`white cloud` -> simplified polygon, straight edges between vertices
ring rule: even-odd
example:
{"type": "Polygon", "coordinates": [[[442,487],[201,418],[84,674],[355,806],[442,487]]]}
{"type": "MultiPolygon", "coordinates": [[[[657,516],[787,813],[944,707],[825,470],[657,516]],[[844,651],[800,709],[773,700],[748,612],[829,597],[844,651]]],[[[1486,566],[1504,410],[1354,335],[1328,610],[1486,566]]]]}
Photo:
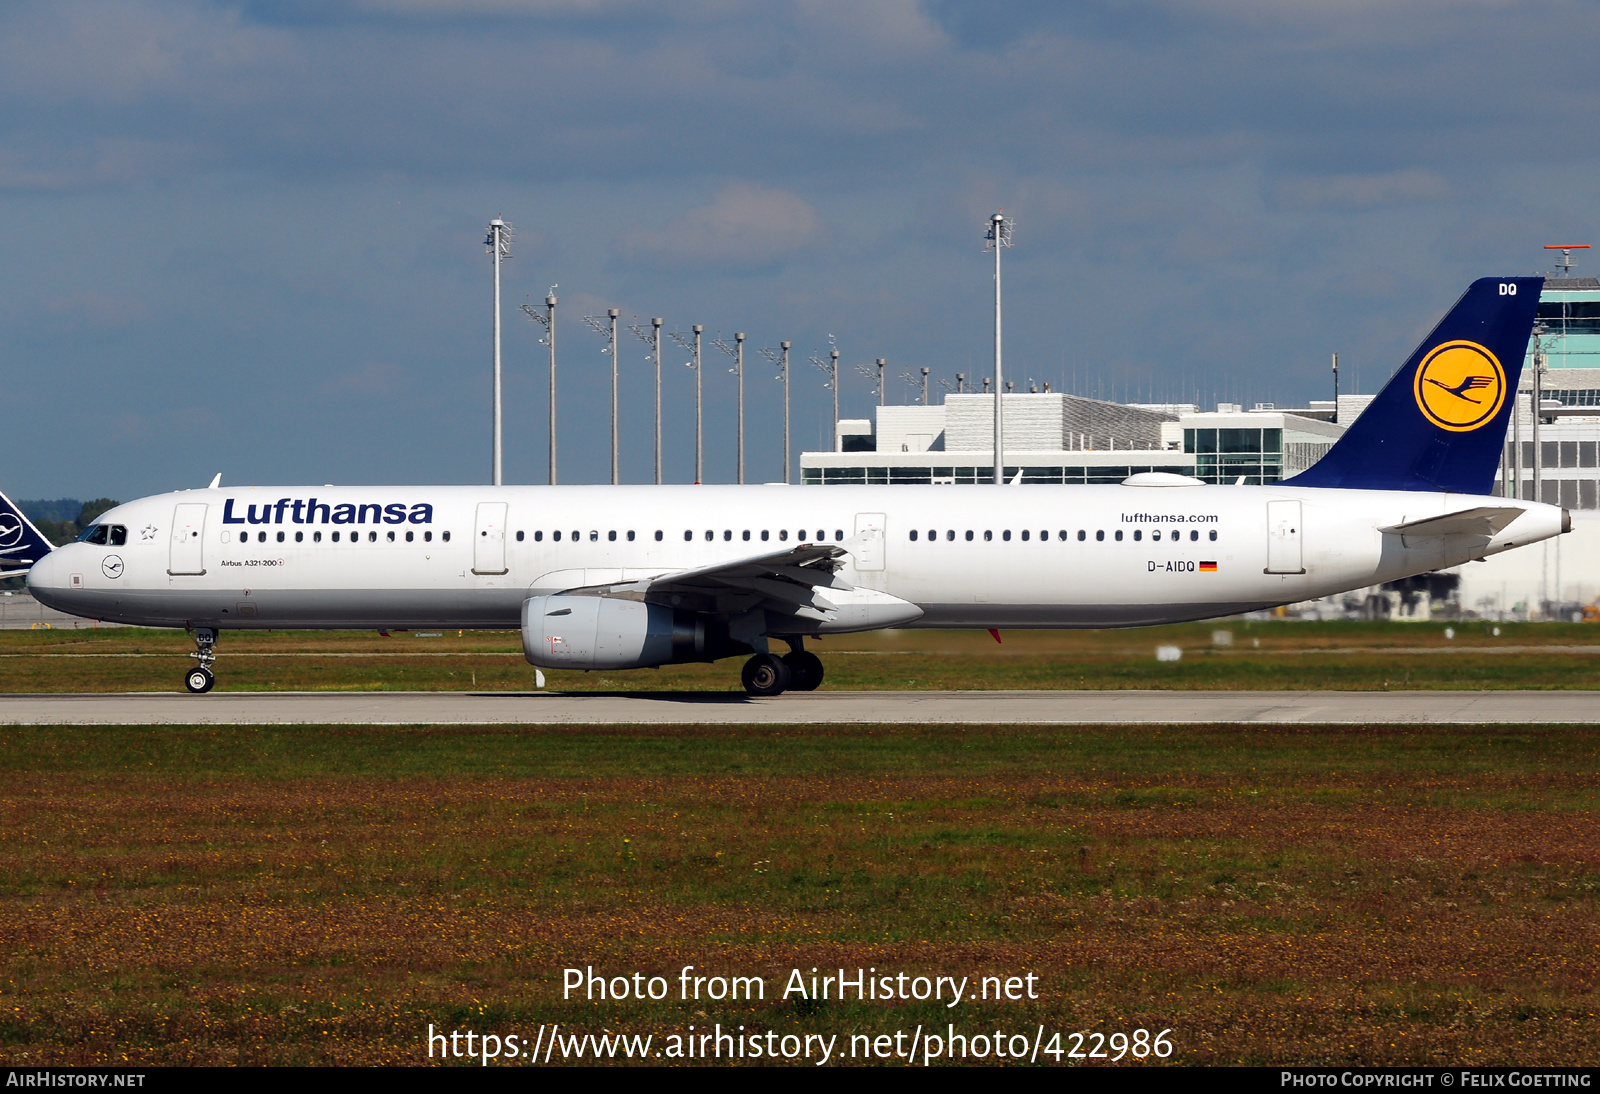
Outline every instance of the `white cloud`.
{"type": "Polygon", "coordinates": [[[1324,208],[1365,209],[1446,199],[1450,196],[1450,188],[1446,180],[1432,171],[1409,169],[1382,174],[1344,174],[1281,180],[1274,187],[1274,195],[1280,205],[1291,208],[1308,209],[1324,208]]]}
{"type": "Polygon", "coordinates": [[[729,268],[747,268],[767,265],[808,247],[820,233],[821,220],[815,209],[798,194],[738,181],[725,186],[708,204],[692,209],[662,227],[638,226],[619,232],[612,242],[614,252],[625,261],[665,268],[715,266],[729,268]]]}

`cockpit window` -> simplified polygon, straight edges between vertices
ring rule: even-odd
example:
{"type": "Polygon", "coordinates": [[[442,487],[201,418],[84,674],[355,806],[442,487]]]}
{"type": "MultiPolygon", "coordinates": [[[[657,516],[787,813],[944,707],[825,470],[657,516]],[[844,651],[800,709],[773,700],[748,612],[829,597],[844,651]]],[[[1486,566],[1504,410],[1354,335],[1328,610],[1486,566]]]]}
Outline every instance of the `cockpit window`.
{"type": "Polygon", "coordinates": [[[98,545],[125,546],[127,539],[127,526],[94,524],[85,529],[83,533],[78,537],[78,541],[98,545]]]}

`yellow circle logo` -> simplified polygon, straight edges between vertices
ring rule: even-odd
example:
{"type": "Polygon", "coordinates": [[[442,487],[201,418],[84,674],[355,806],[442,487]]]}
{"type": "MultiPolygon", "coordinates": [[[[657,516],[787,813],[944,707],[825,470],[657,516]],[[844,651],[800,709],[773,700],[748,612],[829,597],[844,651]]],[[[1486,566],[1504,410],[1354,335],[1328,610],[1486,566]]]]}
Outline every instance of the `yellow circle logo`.
{"type": "Polygon", "coordinates": [[[1504,371],[1495,356],[1483,346],[1470,341],[1458,340],[1436,346],[1424,359],[1416,371],[1414,385],[1416,402],[1423,413],[1434,425],[1446,430],[1460,432],[1475,430],[1493,419],[1503,404],[1506,386],[1504,371]]]}

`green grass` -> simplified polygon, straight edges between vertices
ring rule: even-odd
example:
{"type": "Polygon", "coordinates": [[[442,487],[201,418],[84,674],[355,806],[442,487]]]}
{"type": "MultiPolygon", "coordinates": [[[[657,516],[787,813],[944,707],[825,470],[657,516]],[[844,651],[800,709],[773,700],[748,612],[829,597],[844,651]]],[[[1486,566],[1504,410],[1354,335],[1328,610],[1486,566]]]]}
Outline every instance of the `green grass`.
{"type": "Polygon", "coordinates": [[[843,1035],[924,1028],[1173,1031],[1178,1062],[1592,1064],[1594,946],[1600,935],[1599,737],[1569,728],[1121,727],[711,728],[23,727],[0,729],[0,1061],[7,1063],[422,1063],[426,1025],[532,1036],[541,1022],[580,1031],[681,1032],[691,1023],[843,1035]],[[806,1003],[775,998],[790,970],[818,966],[963,976],[1036,974],[1042,997],[945,1009],[932,1003],[806,1003]],[[609,973],[763,975],[770,995],[760,1002],[593,1003],[561,999],[561,969],[592,966],[609,973]]]}
{"type": "MultiPolygon", "coordinates": [[[[831,638],[809,644],[823,659],[828,674],[823,688],[837,690],[1104,689],[1224,690],[1600,689],[1600,626],[1565,624],[1430,624],[1258,622],[1229,621],[1121,631],[1007,631],[998,645],[983,631],[893,631],[831,638]],[[1156,661],[1155,646],[1177,644],[1185,653],[1176,664],[1156,661]],[[1232,645],[1213,645],[1216,630],[1231,635],[1232,645]]],[[[288,632],[226,633],[219,648],[218,687],[224,690],[524,690],[534,685],[516,631],[448,632],[434,639],[398,632],[386,639],[371,632],[288,632]]],[[[0,632],[0,669],[9,692],[170,691],[179,688],[193,642],[180,631],[105,629],[0,632]]],[[[657,670],[546,673],[549,688],[567,691],[738,691],[741,657],[709,665],[666,666],[657,670]]]]}

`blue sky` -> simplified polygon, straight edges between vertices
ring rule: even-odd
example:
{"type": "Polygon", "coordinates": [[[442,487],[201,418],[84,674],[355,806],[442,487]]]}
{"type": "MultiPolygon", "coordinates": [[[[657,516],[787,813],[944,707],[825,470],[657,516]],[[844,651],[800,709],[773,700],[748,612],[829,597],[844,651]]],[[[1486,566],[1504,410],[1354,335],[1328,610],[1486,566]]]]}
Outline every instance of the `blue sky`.
{"type": "MultiPolygon", "coordinates": [[[[483,226],[500,214],[518,227],[506,278],[507,482],[545,481],[544,351],[515,305],[559,283],[563,481],[603,481],[609,473],[609,362],[579,317],[611,307],[682,330],[747,331],[751,348],[795,342],[795,437],[807,447],[822,441],[830,398],[805,358],[835,337],[848,366],[886,356],[890,373],[984,374],[988,363],[990,267],[981,247],[985,216],[1003,206],[1018,225],[1006,262],[1008,375],[1109,396],[1300,401],[1326,394],[1330,351],[1372,391],[1472,277],[1546,269],[1542,243],[1594,242],[1598,8],[1594,4],[1489,0],[1109,0],[1073,4],[691,0],[333,0],[219,4],[187,0],[25,0],[0,7],[0,367],[9,427],[0,438],[0,486],[14,496],[130,496],[205,483],[219,469],[227,482],[467,482],[487,480],[490,286],[483,226]]],[[[649,368],[643,343],[624,342],[624,480],[651,477],[649,368]]],[[[750,476],[779,478],[780,386],[755,353],[747,363],[750,476]]],[[[708,481],[733,478],[733,378],[713,351],[706,370],[708,481]]],[[[692,477],[692,375],[676,351],[667,354],[668,478],[692,477]]],[[[846,415],[868,413],[871,384],[850,370],[842,389],[846,415]]]]}

